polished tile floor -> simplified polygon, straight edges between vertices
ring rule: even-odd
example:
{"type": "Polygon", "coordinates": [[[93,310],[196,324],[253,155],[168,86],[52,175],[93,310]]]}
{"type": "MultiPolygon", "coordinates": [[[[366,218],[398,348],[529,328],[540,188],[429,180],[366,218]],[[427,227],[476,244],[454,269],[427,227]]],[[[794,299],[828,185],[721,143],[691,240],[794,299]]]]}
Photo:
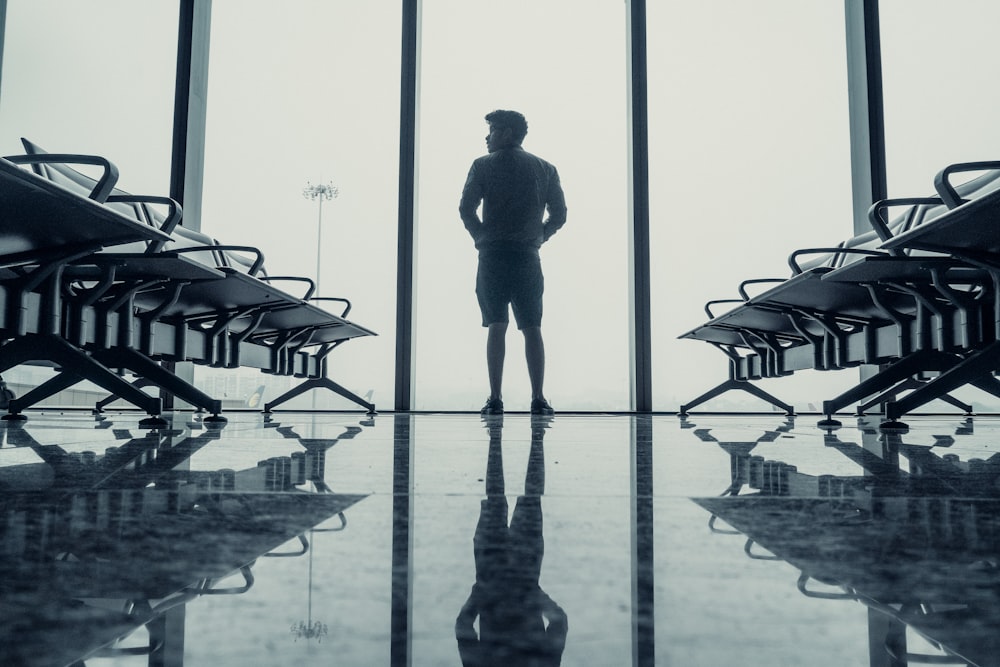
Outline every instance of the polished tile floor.
{"type": "Polygon", "coordinates": [[[488,421],[465,414],[233,414],[222,429],[178,413],[168,428],[146,431],[131,414],[35,413],[25,423],[0,425],[0,666],[52,666],[533,665],[824,666],[938,664],[998,665],[1000,652],[1000,418],[914,417],[907,433],[879,433],[877,421],[847,420],[838,431],[819,430],[815,417],[564,415],[545,420],[518,413],[488,421]]]}

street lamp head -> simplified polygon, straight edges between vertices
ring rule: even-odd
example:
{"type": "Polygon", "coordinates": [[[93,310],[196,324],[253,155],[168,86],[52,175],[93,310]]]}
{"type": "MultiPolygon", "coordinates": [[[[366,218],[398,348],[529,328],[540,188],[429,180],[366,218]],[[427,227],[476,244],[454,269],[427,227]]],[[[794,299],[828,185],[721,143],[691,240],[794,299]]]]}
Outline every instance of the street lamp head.
{"type": "Polygon", "coordinates": [[[303,190],[303,196],[308,199],[313,200],[321,199],[330,200],[339,195],[339,189],[330,182],[324,184],[314,185],[307,181],[307,185],[303,190]]]}
{"type": "Polygon", "coordinates": [[[307,640],[316,639],[318,643],[321,643],[323,638],[328,634],[328,626],[318,621],[312,622],[300,621],[291,625],[291,632],[295,637],[296,642],[300,637],[307,640]]]}

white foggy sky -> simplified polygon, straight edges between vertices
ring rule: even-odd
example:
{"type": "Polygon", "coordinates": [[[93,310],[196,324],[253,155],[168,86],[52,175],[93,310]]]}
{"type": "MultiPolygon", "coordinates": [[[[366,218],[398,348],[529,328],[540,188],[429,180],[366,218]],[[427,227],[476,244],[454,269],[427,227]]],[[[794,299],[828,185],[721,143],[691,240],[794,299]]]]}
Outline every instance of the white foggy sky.
{"type": "MultiPolygon", "coordinates": [[[[622,2],[424,0],[418,186],[417,405],[423,408],[477,408],[485,395],[484,341],[472,288],[476,257],[455,210],[469,162],[484,151],[485,113],[496,107],[518,108],[531,126],[524,146],[558,165],[567,191],[569,222],[543,251],[546,280],[547,392],[557,408],[621,409],[628,404],[626,4],[622,2]]],[[[785,258],[795,247],[830,244],[851,233],[843,3],[838,0],[682,3],[649,1],[650,147],[654,338],[654,406],[669,411],[725,377],[725,358],[710,347],[674,338],[703,319],[703,302],[730,296],[742,278],[787,275],[785,258]]],[[[376,402],[389,403],[393,388],[399,108],[399,2],[214,0],[203,229],[225,240],[262,246],[271,273],[314,274],[316,205],[300,196],[306,181],[334,181],[342,195],[324,207],[324,291],[353,299],[352,317],[382,335],[349,343],[331,357],[333,376],[359,392],[376,389],[376,402]]],[[[161,195],[167,191],[177,7],[173,0],[9,0],[0,107],[0,150],[17,154],[22,134],[53,150],[104,154],[121,167],[122,188],[161,195]]],[[[949,162],[997,157],[990,26],[1000,25],[1000,6],[987,0],[881,2],[890,197],[928,194],[934,173],[949,162]]],[[[817,403],[853,377],[845,373],[783,379],[773,391],[817,403]]],[[[528,394],[519,341],[511,332],[505,393],[515,404],[528,394]]]]}

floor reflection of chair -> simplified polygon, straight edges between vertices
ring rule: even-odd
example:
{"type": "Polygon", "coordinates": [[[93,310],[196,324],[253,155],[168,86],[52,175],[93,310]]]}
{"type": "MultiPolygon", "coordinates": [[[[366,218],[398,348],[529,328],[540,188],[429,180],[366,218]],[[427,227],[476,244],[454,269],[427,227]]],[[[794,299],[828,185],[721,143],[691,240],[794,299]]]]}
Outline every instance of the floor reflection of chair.
{"type": "Polygon", "coordinates": [[[480,667],[505,665],[552,666],[560,664],[568,628],[565,612],[538,586],[544,549],[541,500],[544,489],[544,464],[543,437],[551,418],[533,418],[531,445],[523,495],[518,498],[509,522],[502,459],[503,416],[486,417],[489,436],[486,481],[486,497],[482,502],[474,542],[476,581],[456,620],[455,629],[462,663],[467,667],[480,667]],[[478,617],[478,633],[473,625],[478,617]]]}
{"type": "Polygon", "coordinates": [[[68,452],[60,445],[40,443],[34,436],[31,427],[19,426],[8,429],[8,441],[18,446],[30,447],[53,473],[52,486],[69,489],[111,489],[142,488],[168,476],[204,446],[220,437],[219,431],[210,429],[193,437],[187,430],[154,429],[134,438],[128,430],[112,430],[118,443],[109,446],[100,454],[94,451],[68,452]]]}
{"type": "MultiPolygon", "coordinates": [[[[710,433],[711,429],[697,429],[695,424],[687,423],[684,428],[692,428],[696,437],[703,442],[711,442],[716,444],[730,455],[731,465],[731,484],[721,495],[736,495],[742,485],[749,482],[747,462],[750,457],[750,452],[762,443],[773,442],[783,433],[787,433],[794,428],[794,416],[787,416],[782,424],[775,429],[765,431],[753,441],[720,441],[710,433]]],[[[686,417],[682,421],[687,422],[686,417]]]]}
{"type": "Polygon", "coordinates": [[[182,664],[161,659],[183,641],[183,631],[166,632],[164,622],[168,615],[183,625],[184,605],[201,596],[243,594],[254,585],[253,568],[259,558],[301,556],[310,551],[307,532],[342,530],[346,525],[345,511],[365,496],[333,493],[325,483],[325,449],[284,457],[272,457],[247,470],[191,471],[175,467],[219,434],[211,430],[194,437],[176,438],[181,432],[150,432],[109,450],[104,456],[69,454],[58,447],[39,445],[25,428],[19,431],[20,444],[37,448],[45,466],[59,468],[46,487],[0,497],[0,595],[0,620],[9,628],[26,618],[25,632],[0,647],[0,665],[74,664],[97,655],[160,654],[159,664],[182,664]],[[149,631],[149,642],[122,641],[144,625],[149,631]],[[60,642],[51,627],[73,635],[74,641],[60,642]],[[315,528],[335,516],[340,524],[330,528],[315,528]],[[299,487],[298,483],[313,482],[313,492],[299,487]],[[299,548],[281,547],[298,538],[299,548]]]}
{"type": "Polygon", "coordinates": [[[997,489],[1000,472],[994,459],[967,462],[936,456],[929,447],[904,444],[899,436],[887,435],[886,449],[899,452],[911,461],[910,471],[876,464],[878,457],[869,450],[828,435],[827,442],[867,468],[865,477],[815,476],[812,486],[804,482],[809,476],[787,468],[786,474],[803,479],[792,493],[785,484],[759,486],[757,494],[692,500],[747,538],[745,550],[752,558],[762,550],[800,570],[798,589],[809,598],[853,600],[870,608],[870,633],[883,635],[874,645],[871,665],[942,664],[1000,665],[1000,642],[993,631],[1000,620],[1000,568],[996,559],[1000,543],[1000,501],[997,489]],[[938,651],[931,656],[907,652],[905,626],[918,633],[938,651]]]}
{"type": "MultiPolygon", "coordinates": [[[[3,548],[7,558],[1,566],[4,600],[29,596],[34,600],[75,600],[84,604],[83,627],[75,630],[86,635],[93,617],[102,629],[108,616],[118,619],[117,636],[128,634],[173,606],[204,595],[238,594],[249,590],[255,581],[251,569],[257,560],[358,501],[361,497],[315,493],[243,494],[239,493],[201,494],[197,507],[178,507],[179,492],[150,489],[117,492],[106,491],[75,494],[55,502],[46,503],[33,494],[7,500],[3,548]],[[242,580],[236,584],[227,582],[234,574],[242,580]],[[121,632],[121,623],[132,623],[127,632],[121,632]],[[93,612],[92,608],[104,609],[106,613],[93,612]]],[[[10,645],[0,651],[0,664],[17,664],[18,646],[10,645]]],[[[98,647],[115,638],[99,633],[96,640],[98,647]]]]}

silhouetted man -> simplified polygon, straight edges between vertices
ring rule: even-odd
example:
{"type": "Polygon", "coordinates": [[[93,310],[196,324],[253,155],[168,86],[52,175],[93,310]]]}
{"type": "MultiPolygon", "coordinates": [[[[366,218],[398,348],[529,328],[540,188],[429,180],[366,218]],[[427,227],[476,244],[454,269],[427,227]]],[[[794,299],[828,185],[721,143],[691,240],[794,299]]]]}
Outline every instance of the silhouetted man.
{"type": "Polygon", "coordinates": [[[491,394],[482,410],[483,414],[503,414],[501,386],[505,353],[505,338],[511,309],[525,340],[525,352],[532,394],[531,413],[546,415],[554,412],[543,393],[545,355],[541,330],[543,279],[539,254],[539,247],[565,224],[567,209],[557,170],[552,164],[522,149],[521,144],[527,133],[527,123],[523,115],[515,111],[497,110],[485,115],[490,129],[486,139],[488,154],[475,160],[470,169],[459,207],[461,217],[479,252],[476,292],[482,314],[482,325],[488,328],[486,357],[491,394]],[[482,202],[482,220],[477,214],[482,202]]]}

